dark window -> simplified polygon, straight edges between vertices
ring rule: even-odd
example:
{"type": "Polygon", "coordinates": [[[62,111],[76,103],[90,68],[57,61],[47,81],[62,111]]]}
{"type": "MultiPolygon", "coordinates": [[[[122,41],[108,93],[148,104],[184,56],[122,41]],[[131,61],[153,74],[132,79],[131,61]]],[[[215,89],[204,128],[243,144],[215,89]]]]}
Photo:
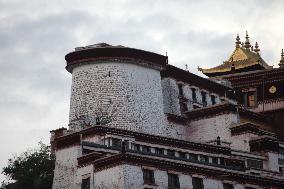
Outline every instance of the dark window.
{"type": "Polygon", "coordinates": [[[213,95],[211,95],[211,101],[212,105],[215,105],[216,103],[216,97],[213,95]]]}
{"type": "Polygon", "coordinates": [[[172,150],[167,150],[167,155],[170,156],[175,156],[175,152],[172,150]]]}
{"type": "Polygon", "coordinates": [[[198,178],[193,177],[192,180],[193,189],[204,189],[203,180],[204,179],[198,178]]]}
{"type": "Polygon", "coordinates": [[[153,185],[155,184],[154,172],[153,170],[143,169],[143,176],[144,184],[153,185]]]}
{"type": "Polygon", "coordinates": [[[179,179],[178,175],[174,174],[170,174],[169,172],[168,177],[168,189],[179,189],[180,187],[179,179]]]}
{"type": "Polygon", "coordinates": [[[248,168],[263,169],[263,162],[260,160],[256,160],[248,159],[247,162],[247,166],[248,168]]]}
{"type": "Polygon", "coordinates": [[[197,102],[196,93],[196,89],[194,88],[190,89],[192,90],[192,100],[195,102],[197,102]]]}
{"type": "Polygon", "coordinates": [[[182,113],[187,111],[188,110],[187,105],[187,103],[182,101],[180,101],[179,105],[180,103],[180,110],[182,113]]]}
{"type": "Polygon", "coordinates": [[[148,146],[142,146],[142,152],[146,153],[150,153],[151,152],[151,148],[148,146]]]}
{"type": "Polygon", "coordinates": [[[156,154],[163,155],[164,155],[164,150],[161,148],[156,148],[155,150],[156,154]]]}
{"type": "Polygon", "coordinates": [[[122,140],[121,139],[117,139],[113,138],[112,141],[112,146],[116,148],[121,148],[121,144],[122,140]]]}
{"type": "Polygon", "coordinates": [[[183,85],[182,84],[178,84],[179,96],[183,96],[183,85]]]}
{"type": "Polygon", "coordinates": [[[186,153],[184,152],[179,152],[179,157],[183,159],[186,159],[186,153]]]}
{"type": "Polygon", "coordinates": [[[244,94],[244,98],[245,106],[250,107],[256,107],[257,105],[257,96],[256,91],[246,91],[244,94]]]}
{"type": "Polygon", "coordinates": [[[227,183],[223,183],[223,189],[234,189],[234,186],[231,184],[227,183]]]}
{"type": "Polygon", "coordinates": [[[209,161],[209,160],[208,156],[202,155],[200,155],[200,161],[203,162],[208,163],[209,161]]]}
{"type": "Polygon", "coordinates": [[[198,161],[198,155],[194,154],[189,154],[189,159],[192,160],[198,161]]]}
{"type": "Polygon", "coordinates": [[[284,163],[284,148],[279,148],[279,163],[282,164],[284,163]]]}
{"type": "Polygon", "coordinates": [[[81,188],[82,189],[90,189],[90,177],[84,179],[82,179],[81,188]]]}
{"type": "Polygon", "coordinates": [[[135,151],[139,152],[140,150],[140,145],[138,144],[134,144],[134,151],[135,151]]]}
{"type": "Polygon", "coordinates": [[[218,164],[218,158],[216,157],[212,157],[212,163],[214,164],[218,164]]]}
{"type": "Polygon", "coordinates": [[[225,165],[225,159],[224,158],[220,158],[220,165],[225,165]]]}
{"type": "Polygon", "coordinates": [[[207,105],[206,96],[206,92],[202,91],[201,93],[202,97],[202,102],[203,106],[206,106],[207,105]]]}

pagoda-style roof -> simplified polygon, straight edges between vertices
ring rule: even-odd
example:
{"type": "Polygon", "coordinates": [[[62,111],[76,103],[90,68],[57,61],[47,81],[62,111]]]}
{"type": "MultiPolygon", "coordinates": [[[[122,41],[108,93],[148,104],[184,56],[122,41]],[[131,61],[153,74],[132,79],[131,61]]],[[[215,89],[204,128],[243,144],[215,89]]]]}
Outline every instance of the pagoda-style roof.
{"type": "Polygon", "coordinates": [[[209,77],[222,76],[229,74],[236,73],[246,72],[248,71],[263,70],[272,69],[272,66],[269,66],[262,58],[259,53],[258,45],[257,42],[254,50],[252,46],[251,46],[248,40],[248,35],[245,44],[240,45],[239,37],[237,35],[236,47],[235,49],[227,61],[224,61],[221,65],[211,68],[207,69],[199,68],[197,69],[209,77]]]}

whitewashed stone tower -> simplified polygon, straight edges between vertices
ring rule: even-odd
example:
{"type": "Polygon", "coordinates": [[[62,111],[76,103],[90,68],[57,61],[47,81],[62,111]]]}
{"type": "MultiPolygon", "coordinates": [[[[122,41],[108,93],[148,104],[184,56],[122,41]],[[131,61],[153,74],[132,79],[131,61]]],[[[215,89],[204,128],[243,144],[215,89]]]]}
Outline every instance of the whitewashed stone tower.
{"type": "Polygon", "coordinates": [[[66,68],[72,75],[72,86],[70,108],[69,124],[70,130],[78,131],[82,129],[87,125],[98,125],[107,124],[112,127],[154,134],[163,134],[165,125],[165,118],[163,110],[163,102],[160,71],[164,68],[167,63],[167,57],[150,52],[121,46],[113,46],[103,43],[95,45],[77,48],[72,52],[66,55],[67,64],[66,68]]]}

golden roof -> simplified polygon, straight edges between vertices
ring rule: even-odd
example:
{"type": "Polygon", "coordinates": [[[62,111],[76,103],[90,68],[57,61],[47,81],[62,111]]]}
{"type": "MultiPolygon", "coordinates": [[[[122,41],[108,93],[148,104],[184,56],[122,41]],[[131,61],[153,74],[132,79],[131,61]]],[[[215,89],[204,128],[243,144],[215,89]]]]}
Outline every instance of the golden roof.
{"type": "Polygon", "coordinates": [[[202,73],[208,76],[223,75],[234,72],[240,72],[240,69],[241,70],[245,71],[250,69],[253,67],[258,67],[253,69],[272,69],[272,66],[269,66],[261,57],[259,53],[258,45],[257,42],[254,50],[253,47],[249,46],[248,35],[247,38],[247,46],[243,45],[242,47],[239,45],[240,41],[239,42],[239,37],[237,36],[236,48],[235,49],[227,61],[224,61],[221,65],[208,69],[206,69],[198,68],[199,71],[202,71],[202,73]]]}

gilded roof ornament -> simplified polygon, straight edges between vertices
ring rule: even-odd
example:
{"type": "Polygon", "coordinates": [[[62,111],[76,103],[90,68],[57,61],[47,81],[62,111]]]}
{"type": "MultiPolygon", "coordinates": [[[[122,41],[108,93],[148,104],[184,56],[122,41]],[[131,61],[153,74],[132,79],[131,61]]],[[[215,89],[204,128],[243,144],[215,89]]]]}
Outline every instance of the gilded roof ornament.
{"type": "Polygon", "coordinates": [[[246,38],[244,47],[247,49],[250,49],[251,46],[249,40],[248,32],[246,30],[246,37],[244,38],[246,38]]]}
{"type": "Polygon", "coordinates": [[[256,41],[255,46],[254,52],[259,53],[260,49],[259,48],[258,41],[257,43],[256,41]]]}
{"type": "Polygon", "coordinates": [[[282,49],[280,62],[279,62],[278,66],[279,64],[280,68],[284,68],[284,53],[283,49],[282,49]]]}
{"type": "Polygon", "coordinates": [[[236,43],[236,48],[239,48],[241,43],[239,35],[237,35],[235,45],[236,43]]]}

